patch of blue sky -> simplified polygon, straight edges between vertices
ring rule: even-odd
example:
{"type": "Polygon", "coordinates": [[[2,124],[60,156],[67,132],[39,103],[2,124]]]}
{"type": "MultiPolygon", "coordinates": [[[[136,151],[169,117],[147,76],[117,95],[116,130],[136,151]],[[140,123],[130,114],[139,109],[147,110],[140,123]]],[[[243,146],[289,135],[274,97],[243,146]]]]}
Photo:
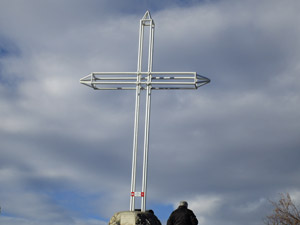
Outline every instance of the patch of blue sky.
{"type": "MultiPolygon", "coordinates": [[[[95,207],[95,202],[102,196],[98,194],[94,194],[82,193],[77,191],[71,190],[64,190],[62,191],[54,191],[47,194],[53,201],[61,207],[73,214],[82,219],[94,219],[104,221],[109,221],[109,218],[102,217],[95,207]]],[[[147,208],[153,210],[155,214],[160,220],[162,223],[166,222],[169,216],[174,209],[172,204],[165,204],[149,203],[147,208]]]]}
{"type": "Polygon", "coordinates": [[[14,213],[7,212],[5,208],[1,208],[1,214],[0,215],[3,217],[17,218],[17,215],[13,214],[14,213]]]}
{"type": "Polygon", "coordinates": [[[164,204],[150,203],[148,207],[146,208],[153,210],[155,214],[159,219],[162,223],[166,222],[173,210],[174,210],[173,205],[169,204],[164,204]]]}
{"type": "MultiPolygon", "coordinates": [[[[5,88],[5,91],[6,94],[11,97],[17,96],[17,91],[20,83],[21,83],[23,79],[16,75],[18,74],[11,76],[13,75],[10,75],[6,74],[4,67],[3,69],[3,64],[1,61],[1,56],[0,59],[0,85],[4,88],[5,88]]],[[[4,89],[2,89],[3,92],[4,90],[4,89]]],[[[4,92],[2,93],[3,95],[4,93],[4,92]]]]}
{"type": "Polygon", "coordinates": [[[0,58],[12,56],[18,56],[20,53],[20,51],[18,47],[11,41],[6,38],[0,36],[0,58]]]}
{"type": "Polygon", "coordinates": [[[71,190],[64,190],[62,191],[56,191],[48,193],[47,194],[53,201],[61,207],[73,214],[74,214],[81,219],[94,219],[103,221],[107,221],[110,219],[108,218],[101,217],[100,213],[95,209],[95,201],[101,197],[97,194],[93,194],[83,193],[77,191],[71,190]]]}
{"type": "Polygon", "coordinates": [[[8,55],[9,53],[9,51],[7,49],[0,47],[0,57],[4,57],[8,55]]]}
{"type": "Polygon", "coordinates": [[[0,85],[7,88],[5,90],[9,96],[13,96],[16,95],[15,90],[17,90],[19,84],[22,82],[23,78],[17,74],[7,74],[5,66],[7,66],[7,61],[14,57],[20,57],[21,55],[21,51],[17,45],[8,39],[0,35],[0,85]]]}

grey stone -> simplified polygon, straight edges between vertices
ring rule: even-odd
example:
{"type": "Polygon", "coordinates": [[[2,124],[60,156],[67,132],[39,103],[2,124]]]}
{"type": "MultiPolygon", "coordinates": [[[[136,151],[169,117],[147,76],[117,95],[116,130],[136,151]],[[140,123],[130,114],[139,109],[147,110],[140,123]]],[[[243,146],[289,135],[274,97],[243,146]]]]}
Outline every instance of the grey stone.
{"type": "Polygon", "coordinates": [[[149,210],[145,212],[137,211],[123,211],[115,213],[111,218],[109,222],[109,225],[161,225],[161,223],[152,210],[149,210]]]}

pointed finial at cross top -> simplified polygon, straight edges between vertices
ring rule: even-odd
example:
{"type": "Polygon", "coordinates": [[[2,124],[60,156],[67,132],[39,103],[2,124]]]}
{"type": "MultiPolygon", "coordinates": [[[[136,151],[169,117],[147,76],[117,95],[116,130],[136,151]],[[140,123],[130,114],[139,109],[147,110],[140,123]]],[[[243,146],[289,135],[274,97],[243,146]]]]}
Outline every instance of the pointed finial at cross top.
{"type": "Polygon", "coordinates": [[[152,72],[154,33],[155,24],[148,10],[146,13],[140,21],[137,72],[94,72],[80,79],[80,83],[89,86],[96,90],[136,90],[135,116],[134,125],[133,150],[132,163],[130,207],[130,211],[135,211],[135,197],[141,197],[141,210],[143,213],[146,209],[147,183],[148,157],[149,141],[150,105],[151,107],[151,90],[184,89],[195,89],[210,82],[209,79],[194,72],[152,72]],[[140,96],[141,90],[146,90],[146,109],[144,133],[144,149],[143,164],[142,187],[141,192],[136,192],[136,169],[138,145],[140,101],[140,96]],[[147,72],[142,72],[142,59],[144,47],[143,43],[144,37],[144,27],[149,27],[148,63],[147,72]]]}

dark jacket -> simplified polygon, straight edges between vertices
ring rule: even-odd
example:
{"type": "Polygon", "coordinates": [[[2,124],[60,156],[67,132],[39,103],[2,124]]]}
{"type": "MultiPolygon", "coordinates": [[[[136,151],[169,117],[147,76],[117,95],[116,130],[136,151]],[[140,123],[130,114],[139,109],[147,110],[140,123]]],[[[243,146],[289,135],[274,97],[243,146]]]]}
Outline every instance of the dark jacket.
{"type": "Polygon", "coordinates": [[[190,210],[185,206],[179,206],[176,210],[172,212],[167,222],[167,225],[197,225],[198,223],[198,221],[195,215],[192,210],[190,210]]]}

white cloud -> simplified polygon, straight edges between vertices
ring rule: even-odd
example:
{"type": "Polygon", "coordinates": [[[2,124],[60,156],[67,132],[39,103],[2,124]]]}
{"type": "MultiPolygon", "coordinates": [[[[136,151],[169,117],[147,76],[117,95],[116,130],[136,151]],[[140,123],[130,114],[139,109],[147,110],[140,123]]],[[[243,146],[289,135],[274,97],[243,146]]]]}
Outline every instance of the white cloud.
{"type": "Polygon", "coordinates": [[[251,213],[256,211],[261,207],[266,204],[267,200],[265,198],[261,198],[255,201],[249,202],[243,205],[238,208],[237,209],[237,210],[242,212],[245,213],[251,213]]]}
{"type": "Polygon", "coordinates": [[[199,195],[194,198],[188,201],[189,207],[190,208],[194,211],[195,214],[202,215],[210,215],[214,213],[223,203],[223,201],[221,197],[216,196],[212,195],[213,196],[205,195],[199,196],[199,195]]]}

